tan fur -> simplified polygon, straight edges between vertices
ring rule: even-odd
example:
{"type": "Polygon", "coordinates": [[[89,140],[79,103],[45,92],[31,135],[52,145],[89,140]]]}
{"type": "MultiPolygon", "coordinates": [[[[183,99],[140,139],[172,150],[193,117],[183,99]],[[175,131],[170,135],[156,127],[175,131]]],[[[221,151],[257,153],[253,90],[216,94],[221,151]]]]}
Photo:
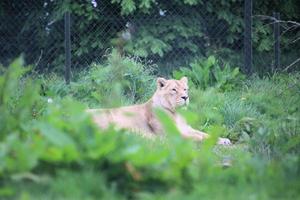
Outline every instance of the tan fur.
{"type": "MultiPolygon", "coordinates": [[[[164,110],[174,121],[182,136],[186,138],[191,138],[197,141],[200,141],[208,137],[208,134],[194,129],[186,123],[183,117],[176,113],[176,107],[187,105],[189,103],[187,78],[185,77],[179,80],[167,80],[163,78],[157,78],[157,89],[156,91],[150,100],[143,104],[135,105],[124,107],[109,109],[89,109],[88,112],[92,114],[94,122],[102,129],[106,129],[112,124],[119,128],[129,129],[135,132],[141,133],[146,136],[150,137],[163,134],[164,132],[161,124],[154,113],[154,109],[158,108],[164,110]]],[[[229,140],[225,138],[219,138],[218,144],[230,144],[229,140]]]]}

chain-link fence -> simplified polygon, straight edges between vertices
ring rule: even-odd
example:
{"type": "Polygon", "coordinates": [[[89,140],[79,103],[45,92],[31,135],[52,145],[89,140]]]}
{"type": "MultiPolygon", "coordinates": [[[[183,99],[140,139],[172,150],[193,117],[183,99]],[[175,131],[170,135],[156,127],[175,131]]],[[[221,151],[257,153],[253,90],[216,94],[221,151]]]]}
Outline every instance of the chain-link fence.
{"type": "Polygon", "coordinates": [[[53,69],[56,65],[60,67],[64,58],[64,28],[62,20],[54,20],[51,15],[52,11],[55,9],[55,5],[48,4],[47,1],[4,1],[6,0],[0,2],[0,18],[1,22],[0,27],[0,62],[5,65],[6,65],[13,59],[23,54],[26,60],[26,63],[38,67],[45,69],[53,69]]]}
{"type": "MultiPolygon", "coordinates": [[[[1,22],[0,29],[0,62],[6,66],[14,58],[23,53],[27,64],[31,64],[37,69],[48,71],[63,71],[65,63],[65,54],[64,39],[65,35],[64,14],[68,10],[71,14],[71,40],[72,70],[88,67],[91,63],[102,63],[112,48],[116,49],[122,54],[133,56],[144,61],[157,64],[161,73],[169,73],[172,69],[188,65],[193,59],[206,57],[210,55],[214,55],[221,60],[243,69],[244,63],[244,14],[245,10],[244,0],[228,1],[198,1],[194,0],[184,1],[149,1],[143,0],[139,1],[99,0],[73,1],[63,1],[45,0],[35,1],[1,0],[0,17],[1,22]]],[[[253,18],[253,62],[257,69],[262,66],[267,69],[273,61],[273,45],[274,41],[272,28],[264,28],[268,25],[261,24],[261,19],[253,18]]]]}
{"type": "Polygon", "coordinates": [[[252,15],[253,23],[252,37],[253,45],[253,65],[254,71],[261,73],[280,71],[300,70],[300,54],[298,49],[300,48],[300,19],[293,17],[292,13],[294,9],[298,10],[299,5],[291,4],[278,4],[277,7],[286,7],[289,12],[275,12],[279,9],[274,6],[272,7],[267,7],[267,5],[262,4],[258,1],[253,1],[253,17],[252,15]]]}
{"type": "Polygon", "coordinates": [[[226,58],[241,66],[243,31],[243,1],[237,1],[229,5],[220,6],[216,3],[211,3],[192,5],[186,5],[182,3],[174,1],[161,1],[152,5],[152,9],[146,12],[135,12],[126,16],[122,15],[122,10],[119,5],[112,4],[108,1],[90,1],[95,13],[102,13],[94,17],[91,22],[85,21],[85,17],[76,11],[72,13],[74,36],[77,37],[73,39],[74,46],[72,55],[80,56],[81,58],[74,62],[74,66],[81,66],[92,61],[101,61],[108,48],[114,47],[124,54],[135,56],[143,60],[157,64],[161,71],[167,72],[180,66],[186,66],[190,61],[196,57],[203,57],[212,54],[226,58]],[[230,27],[229,21],[234,20],[227,16],[216,12],[216,10],[222,10],[222,6],[224,10],[232,9],[230,14],[236,17],[235,27],[230,27]],[[75,28],[78,26],[83,26],[80,28],[75,28]],[[81,30],[78,34],[77,30],[81,30]],[[85,27],[82,25],[86,23],[85,27]]]}
{"type": "MultiPolygon", "coordinates": [[[[281,1],[271,3],[267,1],[253,1],[251,34],[252,48],[253,52],[251,62],[253,71],[259,74],[273,73],[279,71],[291,71],[300,70],[300,54],[298,50],[300,47],[300,15],[296,14],[300,8],[300,6],[293,1],[287,2],[284,5],[281,1]],[[278,12],[280,10],[283,12],[278,12]]],[[[252,1],[252,0],[244,0],[247,1],[252,1]]]]}

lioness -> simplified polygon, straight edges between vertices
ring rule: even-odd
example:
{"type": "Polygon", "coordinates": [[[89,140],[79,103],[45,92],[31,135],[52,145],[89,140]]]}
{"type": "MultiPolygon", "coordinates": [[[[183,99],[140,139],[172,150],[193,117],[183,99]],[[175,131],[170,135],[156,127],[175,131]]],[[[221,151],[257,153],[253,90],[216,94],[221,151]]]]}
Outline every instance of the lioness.
{"type": "MultiPolygon", "coordinates": [[[[111,123],[117,126],[115,127],[129,129],[135,132],[139,132],[146,136],[150,136],[158,135],[164,132],[163,128],[155,114],[154,109],[162,109],[173,119],[179,131],[184,138],[190,138],[196,141],[200,141],[209,137],[209,135],[193,128],[187,124],[183,117],[176,113],[176,107],[187,105],[189,103],[188,88],[188,79],[184,77],[179,80],[167,80],[163,78],[157,78],[157,89],[153,96],[146,103],[142,104],[110,109],[88,109],[87,111],[92,114],[93,120],[100,128],[104,129],[108,128],[111,123]]],[[[230,140],[226,138],[219,138],[217,143],[227,145],[231,144],[230,140]]]]}

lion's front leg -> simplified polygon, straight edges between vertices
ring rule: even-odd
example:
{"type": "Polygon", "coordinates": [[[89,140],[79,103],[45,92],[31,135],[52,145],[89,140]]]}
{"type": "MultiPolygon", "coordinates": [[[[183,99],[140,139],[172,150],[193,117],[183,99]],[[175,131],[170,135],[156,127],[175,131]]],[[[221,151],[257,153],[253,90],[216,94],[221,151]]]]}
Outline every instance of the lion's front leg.
{"type": "Polygon", "coordinates": [[[216,143],[223,145],[231,145],[231,141],[227,138],[223,138],[219,137],[218,140],[218,142],[216,143]]]}
{"type": "MultiPolygon", "coordinates": [[[[194,140],[195,141],[201,141],[210,137],[207,133],[194,129],[189,125],[186,123],[185,119],[178,115],[175,119],[176,119],[176,123],[177,127],[181,134],[184,138],[189,138],[194,140]]],[[[230,145],[231,143],[229,139],[225,138],[218,138],[218,144],[226,145],[230,145]]]]}
{"type": "MultiPolygon", "coordinates": [[[[201,141],[210,137],[207,133],[194,129],[191,127],[189,127],[189,131],[185,134],[183,134],[184,137],[194,139],[196,141],[201,141]]],[[[226,145],[230,145],[231,143],[231,141],[230,140],[226,138],[220,138],[222,137],[218,138],[217,144],[226,145]]]]}
{"type": "Polygon", "coordinates": [[[186,129],[183,133],[182,131],[182,136],[186,138],[190,138],[195,140],[196,141],[201,141],[209,137],[209,135],[208,134],[192,128],[190,127],[188,127],[187,130],[186,129]]]}
{"type": "Polygon", "coordinates": [[[153,117],[148,120],[148,125],[152,133],[157,134],[155,135],[159,135],[163,133],[164,132],[163,128],[161,124],[156,118],[153,117]]]}

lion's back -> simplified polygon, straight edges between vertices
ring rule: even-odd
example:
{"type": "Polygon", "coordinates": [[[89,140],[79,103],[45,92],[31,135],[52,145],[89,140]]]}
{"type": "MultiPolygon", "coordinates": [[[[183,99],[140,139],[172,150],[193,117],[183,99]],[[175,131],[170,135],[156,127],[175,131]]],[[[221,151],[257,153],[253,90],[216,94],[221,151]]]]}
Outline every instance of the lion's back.
{"type": "Polygon", "coordinates": [[[103,129],[107,129],[110,125],[113,125],[118,128],[130,129],[136,132],[151,132],[151,129],[149,128],[147,116],[149,115],[148,111],[145,106],[146,105],[141,104],[143,105],[135,105],[123,107],[108,109],[90,109],[86,112],[91,113],[94,121],[99,127],[103,129]]]}

